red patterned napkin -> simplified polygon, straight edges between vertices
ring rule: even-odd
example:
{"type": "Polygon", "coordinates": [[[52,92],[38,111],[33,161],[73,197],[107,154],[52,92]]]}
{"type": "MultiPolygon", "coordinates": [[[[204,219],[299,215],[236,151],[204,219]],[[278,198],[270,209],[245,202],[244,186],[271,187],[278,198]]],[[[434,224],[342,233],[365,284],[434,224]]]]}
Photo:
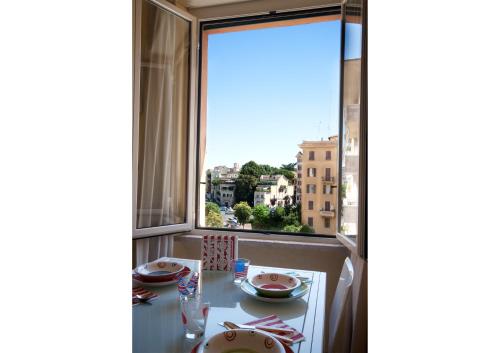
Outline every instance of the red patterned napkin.
{"type": "Polygon", "coordinates": [[[136,305],[140,303],[139,299],[133,297],[137,296],[135,295],[140,295],[150,299],[148,300],[150,301],[156,299],[160,296],[159,295],[155,293],[145,289],[141,287],[134,287],[132,291],[132,306],[136,305]]]}
{"type": "Polygon", "coordinates": [[[294,330],[294,333],[283,334],[283,336],[287,337],[293,340],[293,343],[301,342],[301,341],[305,340],[305,336],[294,328],[287,325],[276,315],[272,315],[260,319],[245,323],[245,325],[250,325],[255,326],[253,325],[269,326],[275,328],[285,328],[294,330]]]}

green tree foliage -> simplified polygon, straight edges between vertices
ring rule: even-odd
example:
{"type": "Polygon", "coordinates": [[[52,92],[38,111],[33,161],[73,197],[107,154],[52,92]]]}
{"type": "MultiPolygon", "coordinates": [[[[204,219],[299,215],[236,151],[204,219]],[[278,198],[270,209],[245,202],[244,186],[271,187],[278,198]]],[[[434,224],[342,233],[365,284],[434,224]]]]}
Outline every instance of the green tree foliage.
{"type": "Polygon", "coordinates": [[[211,202],[207,202],[205,205],[205,215],[208,216],[209,212],[213,212],[218,213],[220,214],[220,210],[218,205],[215,203],[211,202]]]}
{"type": "Polygon", "coordinates": [[[279,206],[275,208],[270,210],[270,222],[269,222],[272,227],[276,227],[281,228],[283,223],[283,220],[285,216],[285,211],[284,207],[279,206]]]}
{"type": "Polygon", "coordinates": [[[247,202],[248,204],[253,206],[254,200],[254,194],[258,181],[258,180],[255,176],[251,175],[242,174],[240,173],[239,177],[235,181],[235,203],[243,202],[247,202]]]}
{"type": "Polygon", "coordinates": [[[269,222],[270,212],[268,207],[264,205],[258,205],[254,207],[252,212],[253,216],[253,228],[258,229],[264,229],[268,228],[269,224],[269,222]]]}
{"type": "Polygon", "coordinates": [[[296,163],[295,163],[291,162],[293,163],[283,164],[282,164],[280,169],[282,169],[290,171],[294,171],[295,169],[296,163]]]}
{"type": "Polygon", "coordinates": [[[314,229],[308,225],[306,224],[305,224],[301,226],[300,231],[302,233],[315,233],[314,229]]]}
{"type": "Polygon", "coordinates": [[[261,176],[263,174],[261,166],[257,164],[257,163],[253,161],[249,161],[242,166],[240,170],[240,175],[249,175],[253,176],[257,178],[261,176]]]}
{"type": "Polygon", "coordinates": [[[215,228],[219,228],[223,227],[223,219],[221,214],[219,210],[217,208],[217,211],[210,210],[207,215],[206,218],[206,225],[209,227],[215,228]]]}
{"type": "Polygon", "coordinates": [[[215,185],[220,185],[221,183],[221,182],[220,178],[214,178],[212,181],[212,185],[217,186],[215,185]]]}
{"type": "Polygon", "coordinates": [[[248,204],[247,202],[240,202],[234,206],[234,213],[240,224],[244,225],[249,222],[250,218],[252,214],[252,209],[248,204]]]}
{"type": "Polygon", "coordinates": [[[286,225],[283,229],[284,232],[295,233],[299,232],[301,228],[299,224],[299,226],[293,225],[286,225]]]}

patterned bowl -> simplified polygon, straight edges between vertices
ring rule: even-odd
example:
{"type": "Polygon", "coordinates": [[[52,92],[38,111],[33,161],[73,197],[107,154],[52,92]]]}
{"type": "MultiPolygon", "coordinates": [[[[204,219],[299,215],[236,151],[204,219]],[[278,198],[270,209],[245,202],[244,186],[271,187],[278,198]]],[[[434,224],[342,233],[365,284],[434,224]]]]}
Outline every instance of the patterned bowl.
{"type": "Polygon", "coordinates": [[[168,261],[155,261],[138,266],[135,270],[141,281],[146,282],[164,282],[174,280],[177,274],[178,274],[183,270],[184,266],[176,262],[168,261]]]}
{"type": "Polygon", "coordinates": [[[285,297],[289,296],[292,291],[297,288],[301,285],[301,281],[296,278],[296,277],[284,274],[276,273],[266,273],[262,274],[258,274],[254,276],[248,281],[252,287],[253,287],[261,294],[265,296],[274,298],[279,297],[285,297]]]}
{"type": "Polygon", "coordinates": [[[233,352],[256,353],[286,353],[284,346],[274,338],[261,331],[235,329],[223,332],[215,335],[203,342],[198,348],[197,353],[218,353],[233,352]]]}

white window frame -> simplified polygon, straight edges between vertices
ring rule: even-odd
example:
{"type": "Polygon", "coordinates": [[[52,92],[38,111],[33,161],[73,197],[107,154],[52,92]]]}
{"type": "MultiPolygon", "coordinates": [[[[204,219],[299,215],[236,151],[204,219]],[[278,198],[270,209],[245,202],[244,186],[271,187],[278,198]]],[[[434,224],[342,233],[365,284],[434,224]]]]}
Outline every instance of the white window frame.
{"type": "Polygon", "coordinates": [[[137,229],[137,183],[138,161],[138,133],[140,97],[140,76],[141,22],[142,5],[141,0],[134,0],[133,13],[133,107],[133,166],[132,170],[133,188],[133,207],[132,211],[133,227],[132,232],[133,238],[140,238],[190,231],[194,229],[195,209],[196,180],[195,175],[196,165],[197,117],[197,78],[198,56],[197,46],[198,40],[198,21],[196,17],[165,0],[146,0],[164,10],[174,14],[190,22],[190,46],[189,99],[188,153],[188,161],[187,172],[188,180],[186,198],[186,222],[178,224],[137,229]]]}

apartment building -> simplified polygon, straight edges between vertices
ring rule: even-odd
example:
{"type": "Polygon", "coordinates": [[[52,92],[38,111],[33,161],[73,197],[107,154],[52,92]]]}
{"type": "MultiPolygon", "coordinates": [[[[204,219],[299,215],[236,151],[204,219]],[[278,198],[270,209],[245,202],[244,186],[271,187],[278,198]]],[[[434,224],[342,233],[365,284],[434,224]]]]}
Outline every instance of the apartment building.
{"type": "Polygon", "coordinates": [[[295,191],[295,203],[300,205],[301,201],[301,196],[302,188],[301,190],[302,169],[302,158],[303,154],[299,151],[296,156],[297,163],[296,164],[296,170],[295,191]]]}
{"type": "Polygon", "coordinates": [[[208,198],[214,201],[220,205],[228,207],[234,205],[234,199],[235,181],[239,175],[240,167],[238,163],[234,163],[233,167],[221,166],[217,166],[212,169],[207,170],[206,177],[208,198]]]}
{"type": "Polygon", "coordinates": [[[262,175],[254,193],[254,206],[261,204],[268,206],[283,206],[287,204],[291,204],[293,202],[294,192],[294,187],[286,177],[282,175],[262,175]]]}
{"type": "Polygon", "coordinates": [[[234,206],[235,200],[234,194],[235,192],[235,181],[232,179],[226,179],[220,180],[212,185],[213,189],[214,199],[217,204],[221,206],[230,207],[234,206]]]}
{"type": "Polygon", "coordinates": [[[314,228],[315,233],[333,235],[338,231],[336,226],[337,220],[337,181],[338,171],[337,156],[338,136],[332,136],[324,141],[304,141],[298,146],[302,149],[301,162],[301,176],[297,178],[297,182],[301,187],[301,222],[314,228]]]}

